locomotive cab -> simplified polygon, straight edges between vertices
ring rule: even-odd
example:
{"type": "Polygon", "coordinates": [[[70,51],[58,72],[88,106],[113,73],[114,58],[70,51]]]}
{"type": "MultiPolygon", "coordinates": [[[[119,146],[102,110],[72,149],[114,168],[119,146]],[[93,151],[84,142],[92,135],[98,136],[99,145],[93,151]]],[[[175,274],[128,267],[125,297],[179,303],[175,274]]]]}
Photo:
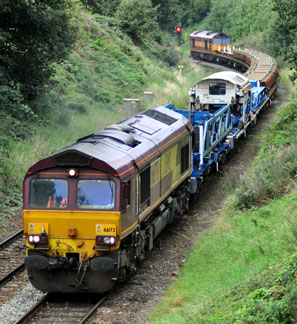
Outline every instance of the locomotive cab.
{"type": "Polygon", "coordinates": [[[31,283],[37,288],[43,291],[71,291],[75,290],[102,291],[108,290],[114,285],[113,278],[117,278],[117,255],[113,252],[119,248],[121,227],[121,209],[120,198],[121,182],[116,177],[86,168],[51,168],[43,172],[38,172],[25,178],[24,185],[24,232],[28,249],[25,261],[31,283]],[[52,271],[51,280],[48,271],[52,271]],[[100,287],[95,285],[100,281],[100,287]]]}

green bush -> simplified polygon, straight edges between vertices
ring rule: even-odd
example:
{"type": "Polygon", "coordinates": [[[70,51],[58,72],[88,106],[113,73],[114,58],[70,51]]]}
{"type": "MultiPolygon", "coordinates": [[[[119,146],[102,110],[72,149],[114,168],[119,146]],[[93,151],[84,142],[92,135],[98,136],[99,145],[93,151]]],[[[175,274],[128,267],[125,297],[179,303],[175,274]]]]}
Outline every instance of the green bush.
{"type": "Polygon", "coordinates": [[[106,16],[114,16],[115,13],[118,7],[122,0],[111,0],[113,1],[107,0],[81,0],[82,3],[94,13],[95,13],[106,16]]]}
{"type": "Polygon", "coordinates": [[[67,56],[75,40],[75,30],[71,20],[70,9],[72,6],[72,2],[68,0],[55,0],[23,1],[2,0],[0,8],[0,65],[5,71],[8,80],[17,83],[20,91],[27,102],[30,102],[37,98],[43,90],[53,72],[52,65],[53,62],[59,62],[67,56]]]}
{"type": "Polygon", "coordinates": [[[143,40],[148,39],[159,29],[156,19],[157,15],[157,10],[152,4],[151,0],[123,0],[118,7],[115,17],[119,22],[121,29],[135,41],[138,42],[143,42],[143,40]]]}
{"type": "Polygon", "coordinates": [[[247,47],[250,43],[254,47],[267,50],[267,46],[275,43],[275,39],[267,39],[266,35],[272,34],[275,27],[275,22],[277,18],[277,14],[272,10],[273,6],[273,0],[262,1],[254,0],[237,1],[229,0],[222,1],[218,0],[212,0],[210,11],[206,18],[203,21],[199,28],[213,31],[226,33],[232,37],[232,41],[238,45],[247,47]]]}
{"type": "Polygon", "coordinates": [[[255,277],[243,282],[235,287],[226,292],[222,292],[205,307],[199,311],[199,314],[189,314],[185,316],[187,319],[187,324],[202,324],[218,323],[223,324],[236,323],[241,324],[245,323],[254,324],[260,323],[273,324],[291,324],[296,323],[297,319],[297,258],[297,254],[294,254],[289,260],[285,260],[284,264],[272,267],[255,277]]]}
{"type": "Polygon", "coordinates": [[[291,103],[281,109],[276,121],[269,130],[265,140],[265,145],[263,146],[259,155],[255,161],[253,167],[250,171],[240,182],[239,188],[236,190],[233,203],[234,206],[241,209],[250,208],[256,205],[260,205],[271,199],[279,197],[289,188],[291,182],[295,182],[297,173],[297,147],[296,140],[297,118],[297,100],[293,99],[291,103]]]}

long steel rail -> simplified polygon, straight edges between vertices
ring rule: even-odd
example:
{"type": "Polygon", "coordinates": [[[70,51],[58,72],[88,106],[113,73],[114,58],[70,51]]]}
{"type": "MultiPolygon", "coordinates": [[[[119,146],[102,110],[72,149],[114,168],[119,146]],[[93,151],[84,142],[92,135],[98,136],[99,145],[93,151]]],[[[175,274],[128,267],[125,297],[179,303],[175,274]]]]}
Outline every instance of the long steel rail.
{"type": "MultiPolygon", "coordinates": [[[[63,316],[63,323],[80,324],[85,324],[92,315],[105,300],[108,296],[108,293],[93,302],[86,302],[82,301],[77,305],[70,297],[66,298],[61,302],[59,295],[47,293],[37,302],[18,320],[14,323],[17,324],[34,323],[38,321],[40,323],[54,323],[60,321],[63,316]]],[[[83,297],[89,295],[80,295],[83,297]]]]}
{"type": "MultiPolygon", "coordinates": [[[[20,271],[24,269],[24,262],[22,261],[16,266],[11,269],[7,272],[1,277],[0,278],[0,285],[1,285],[15,274],[20,271]]],[[[14,240],[18,238],[18,236],[22,235],[23,234],[23,230],[19,230],[9,237],[0,243],[0,253],[3,253],[4,249],[10,245],[14,240]]]]}
{"type": "Polygon", "coordinates": [[[1,242],[0,243],[0,248],[2,248],[5,244],[10,242],[19,235],[23,233],[23,229],[20,230],[16,232],[6,239],[1,242]]]}

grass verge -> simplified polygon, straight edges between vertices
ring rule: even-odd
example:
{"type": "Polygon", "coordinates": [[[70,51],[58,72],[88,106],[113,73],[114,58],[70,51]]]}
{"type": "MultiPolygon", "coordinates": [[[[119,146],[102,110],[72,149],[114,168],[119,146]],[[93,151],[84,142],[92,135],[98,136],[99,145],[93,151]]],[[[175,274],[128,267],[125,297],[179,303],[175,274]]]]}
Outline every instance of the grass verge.
{"type": "Polygon", "coordinates": [[[259,274],[266,269],[271,270],[282,260],[286,259],[296,250],[297,236],[297,188],[294,188],[289,194],[258,209],[252,209],[248,211],[238,211],[230,210],[223,216],[215,227],[204,235],[195,246],[193,252],[188,255],[185,265],[180,271],[178,279],[170,288],[163,300],[158,306],[152,315],[151,323],[165,324],[170,323],[222,323],[211,317],[219,311],[218,319],[233,313],[233,309],[216,309],[215,297],[222,295],[236,285],[241,284],[245,286],[242,282],[259,274]]]}

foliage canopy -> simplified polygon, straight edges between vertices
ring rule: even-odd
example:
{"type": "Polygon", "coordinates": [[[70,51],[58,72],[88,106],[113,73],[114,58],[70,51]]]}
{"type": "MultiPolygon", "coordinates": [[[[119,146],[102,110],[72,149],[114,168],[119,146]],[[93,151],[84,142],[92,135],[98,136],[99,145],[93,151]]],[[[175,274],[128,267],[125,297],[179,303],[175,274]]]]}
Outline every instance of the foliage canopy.
{"type": "Polygon", "coordinates": [[[61,60],[68,54],[75,39],[74,29],[70,22],[71,18],[69,11],[71,4],[71,0],[22,0],[18,1],[8,0],[2,0],[0,10],[0,65],[2,68],[2,81],[6,78],[8,85],[11,82],[18,86],[25,100],[29,102],[35,99],[49,79],[53,71],[51,65],[52,62],[56,62],[61,60]]]}
{"type": "Polygon", "coordinates": [[[118,7],[122,0],[112,0],[114,1],[106,0],[81,0],[82,3],[87,7],[94,13],[95,13],[106,16],[114,16],[115,13],[118,7]]]}
{"type": "Polygon", "coordinates": [[[297,47],[296,43],[297,31],[297,19],[296,21],[297,13],[297,0],[273,0],[274,4],[274,10],[278,12],[279,18],[276,23],[276,30],[280,35],[279,39],[279,43],[280,51],[284,56],[291,64],[293,70],[295,70],[292,75],[291,78],[294,82],[297,78],[297,47]]]}
{"type": "Polygon", "coordinates": [[[117,19],[122,30],[134,40],[137,42],[142,41],[150,36],[154,35],[159,28],[156,20],[157,14],[157,8],[153,6],[151,0],[123,0],[120,4],[116,13],[115,18],[117,19]]]}
{"type": "Polygon", "coordinates": [[[200,22],[203,17],[205,17],[210,8],[210,0],[186,0],[182,1],[176,0],[152,0],[153,5],[158,8],[158,22],[161,28],[169,30],[180,24],[184,27],[200,22]]]}

